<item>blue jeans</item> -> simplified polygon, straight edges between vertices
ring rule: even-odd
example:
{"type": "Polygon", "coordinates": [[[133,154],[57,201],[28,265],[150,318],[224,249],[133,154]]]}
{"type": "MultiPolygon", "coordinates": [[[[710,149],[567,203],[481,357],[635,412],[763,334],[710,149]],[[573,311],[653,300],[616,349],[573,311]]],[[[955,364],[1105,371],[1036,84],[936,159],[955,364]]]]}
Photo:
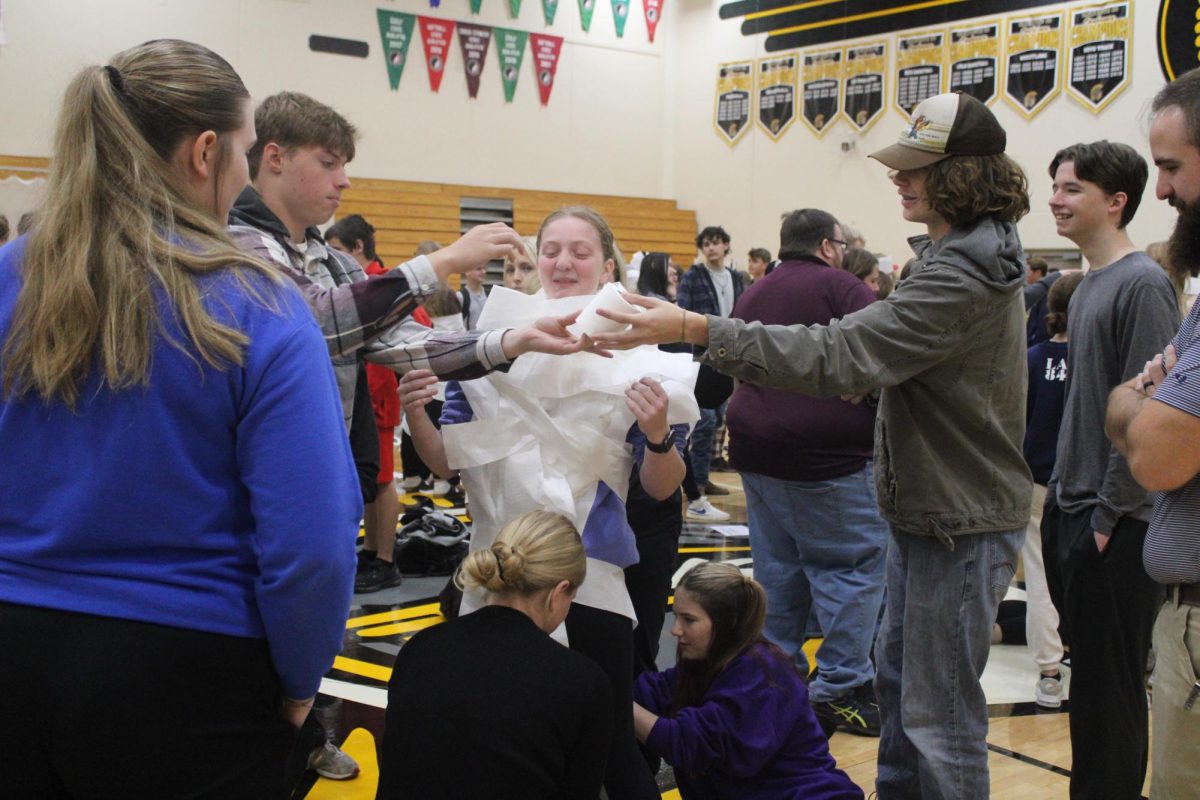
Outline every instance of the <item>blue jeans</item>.
{"type": "Polygon", "coordinates": [[[826,634],[816,654],[818,675],[808,689],[812,702],[827,702],[844,696],[854,689],[872,681],[875,670],[870,656],[884,590],[884,571],[889,531],[877,508],[872,466],[869,462],[859,473],[831,480],[806,482],[781,480],[751,473],[743,473],[755,577],[766,589],[768,604],[765,634],[807,673],[809,669],[802,648],[811,609],[826,634]]]}
{"type": "Polygon", "coordinates": [[[696,483],[702,496],[705,492],[705,486],[709,481],[712,442],[718,422],[718,410],[700,408],[700,417],[693,429],[690,441],[690,454],[696,483]]]}
{"type": "Polygon", "coordinates": [[[887,605],[876,647],[876,691],[883,723],[878,758],[877,788],[880,799],[971,800],[988,797],[990,790],[986,742],[988,723],[986,699],[979,681],[989,656],[991,628],[1001,601],[1014,575],[1017,557],[1025,535],[1025,527],[1018,530],[953,536],[952,547],[933,537],[919,536],[894,531],[887,559],[887,605]]]}

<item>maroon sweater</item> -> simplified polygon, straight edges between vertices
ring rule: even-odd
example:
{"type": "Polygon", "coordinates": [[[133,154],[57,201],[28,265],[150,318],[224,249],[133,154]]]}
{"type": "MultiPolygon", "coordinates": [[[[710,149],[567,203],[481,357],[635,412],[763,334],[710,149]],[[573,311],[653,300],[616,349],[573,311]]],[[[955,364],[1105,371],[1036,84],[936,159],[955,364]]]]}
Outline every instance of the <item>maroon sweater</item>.
{"type": "MultiPolygon", "coordinates": [[[[875,409],[867,404],[854,405],[836,398],[818,398],[741,382],[732,397],[727,414],[730,460],[734,469],[784,480],[815,481],[844,477],[860,470],[872,456],[875,409]]],[[[863,282],[848,272],[827,265],[814,256],[782,261],[770,274],[755,282],[741,297],[730,316],[743,320],[785,325],[824,325],[875,302],[875,296],[863,282]]]]}

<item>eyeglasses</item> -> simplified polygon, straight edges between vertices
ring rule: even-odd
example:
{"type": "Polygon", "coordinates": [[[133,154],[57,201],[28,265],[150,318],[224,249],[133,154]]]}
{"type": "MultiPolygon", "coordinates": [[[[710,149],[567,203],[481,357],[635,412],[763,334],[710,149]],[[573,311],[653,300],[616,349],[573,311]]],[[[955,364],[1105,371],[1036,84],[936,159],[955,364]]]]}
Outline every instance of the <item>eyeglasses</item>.
{"type": "Polygon", "coordinates": [[[830,238],[830,239],[825,240],[840,246],[844,249],[848,247],[848,243],[842,240],[830,238]]]}

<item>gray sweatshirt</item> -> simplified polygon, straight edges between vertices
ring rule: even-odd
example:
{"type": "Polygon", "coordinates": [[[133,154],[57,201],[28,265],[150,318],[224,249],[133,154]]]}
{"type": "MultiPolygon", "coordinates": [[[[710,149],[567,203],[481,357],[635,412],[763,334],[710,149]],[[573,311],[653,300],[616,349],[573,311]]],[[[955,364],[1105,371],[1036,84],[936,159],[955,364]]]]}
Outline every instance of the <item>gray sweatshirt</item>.
{"type": "Polygon", "coordinates": [[[1069,513],[1092,512],[1092,530],[1110,534],[1120,517],[1126,516],[1149,522],[1152,506],[1148,493],[1133,480],[1125,458],[1111,445],[1103,430],[1109,392],[1117,385],[1132,378],[1170,342],[1180,322],[1174,289],[1162,268],[1142,252],[1134,252],[1101,269],[1087,273],[1071,298],[1068,314],[1068,357],[1065,406],[1058,442],[1056,463],[1050,486],[1060,508],[1069,513]]]}

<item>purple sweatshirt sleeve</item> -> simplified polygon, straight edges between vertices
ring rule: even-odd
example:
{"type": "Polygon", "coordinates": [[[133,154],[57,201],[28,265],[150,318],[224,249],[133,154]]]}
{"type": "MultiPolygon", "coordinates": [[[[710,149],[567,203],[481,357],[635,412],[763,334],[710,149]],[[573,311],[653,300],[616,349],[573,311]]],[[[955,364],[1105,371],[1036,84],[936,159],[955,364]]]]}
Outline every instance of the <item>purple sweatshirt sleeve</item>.
{"type": "Polygon", "coordinates": [[[672,668],[661,672],[644,672],[637,677],[634,687],[634,700],[648,710],[660,716],[665,713],[669,707],[676,679],[676,669],[672,668]]]}
{"type": "Polygon", "coordinates": [[[695,775],[703,775],[713,765],[720,764],[723,770],[735,776],[755,776],[784,745],[807,698],[801,695],[791,695],[779,687],[770,685],[764,663],[754,655],[743,655],[730,664],[711,686],[701,705],[680,710],[674,718],[659,717],[646,740],[647,746],[676,768],[695,775]]]}

